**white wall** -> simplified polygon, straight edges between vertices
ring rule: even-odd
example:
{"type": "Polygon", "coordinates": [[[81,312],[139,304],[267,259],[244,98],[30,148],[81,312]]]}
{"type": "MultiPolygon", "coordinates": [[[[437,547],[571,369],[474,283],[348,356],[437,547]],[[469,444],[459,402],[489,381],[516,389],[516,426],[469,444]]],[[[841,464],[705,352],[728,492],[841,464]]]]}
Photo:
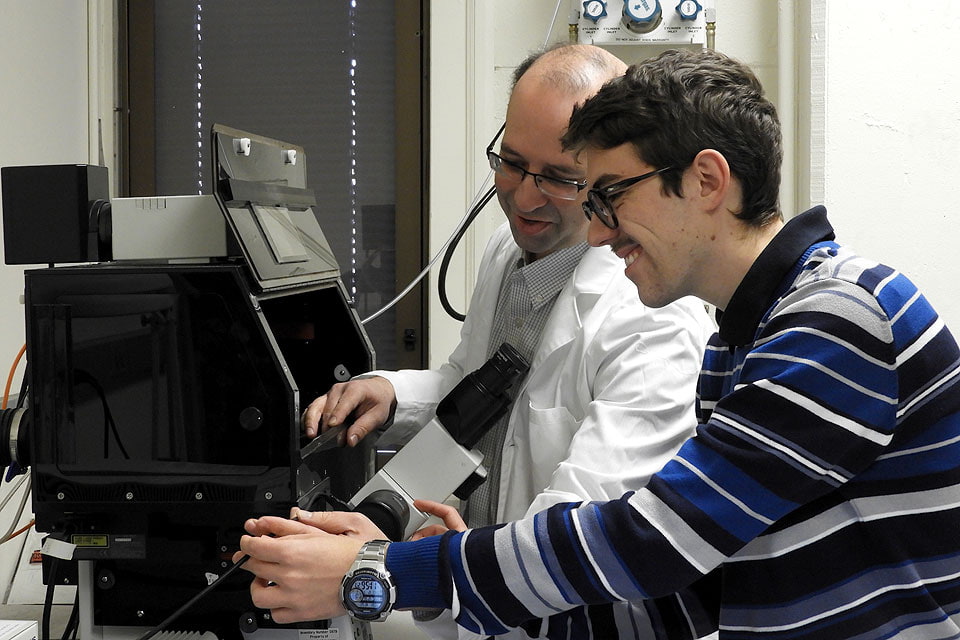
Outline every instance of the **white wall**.
{"type": "MultiPolygon", "coordinates": [[[[70,0],[0,0],[0,125],[0,166],[81,163],[88,163],[88,64],[87,3],[70,0]]],[[[23,287],[23,268],[3,265],[0,269],[0,366],[6,382],[6,372],[24,341],[24,310],[19,300],[23,287]]],[[[4,595],[12,574],[19,545],[12,542],[0,548],[0,599],[4,595]]],[[[0,516],[0,535],[7,530],[19,500],[19,493],[0,516]]],[[[21,363],[13,387],[14,392],[19,388],[23,367],[21,363]]],[[[6,484],[0,489],[0,496],[6,495],[10,485],[6,484]]],[[[30,521],[28,513],[22,521],[30,521]]]]}
{"type": "Polygon", "coordinates": [[[960,161],[957,154],[960,144],[960,3],[911,3],[906,12],[904,4],[889,0],[873,3],[870,11],[857,12],[853,2],[826,2],[824,36],[826,41],[824,195],[835,226],[858,250],[900,269],[918,284],[956,334],[960,334],[960,161]]]}
{"type": "MultiPolygon", "coordinates": [[[[88,108],[86,3],[63,0],[41,0],[37,2],[25,2],[21,0],[0,0],[0,85],[4,88],[0,96],[0,166],[81,163],[88,162],[87,112],[88,108]]],[[[0,270],[0,363],[11,362],[24,340],[23,309],[18,300],[22,287],[22,268],[3,266],[0,270]]]]}
{"type": "MultiPolygon", "coordinates": [[[[751,65],[780,111],[785,131],[785,165],[781,204],[788,217],[814,204],[826,204],[840,239],[867,255],[902,270],[918,283],[956,333],[960,335],[960,260],[952,245],[960,236],[953,216],[960,189],[960,164],[953,151],[960,147],[960,25],[960,3],[912,3],[907,12],[897,0],[878,0],[865,5],[837,0],[718,0],[716,48],[751,65]]],[[[468,203],[465,176],[473,175],[475,186],[484,177],[483,165],[471,173],[457,154],[463,152],[475,165],[503,117],[511,69],[529,52],[543,43],[557,0],[445,0],[434,3],[431,28],[434,47],[431,74],[433,101],[431,192],[432,241],[437,248],[468,203]],[[493,94],[469,101],[462,62],[470,59],[474,86],[488,86],[493,94]],[[462,122],[477,133],[465,136],[462,122]],[[444,105],[439,126],[437,105],[444,105]],[[483,38],[474,34],[484,25],[483,38]]],[[[475,226],[472,246],[458,250],[459,269],[447,289],[462,281],[465,294],[471,290],[484,238],[503,218],[494,201],[475,226]],[[471,251],[472,266],[463,267],[463,254],[471,251]]],[[[431,365],[439,365],[457,342],[460,324],[448,318],[438,304],[434,287],[431,297],[431,365]]],[[[562,0],[558,18],[549,42],[567,39],[567,0],[562,0]]],[[[644,47],[617,47],[614,52],[624,58],[647,55],[644,47]]]]}

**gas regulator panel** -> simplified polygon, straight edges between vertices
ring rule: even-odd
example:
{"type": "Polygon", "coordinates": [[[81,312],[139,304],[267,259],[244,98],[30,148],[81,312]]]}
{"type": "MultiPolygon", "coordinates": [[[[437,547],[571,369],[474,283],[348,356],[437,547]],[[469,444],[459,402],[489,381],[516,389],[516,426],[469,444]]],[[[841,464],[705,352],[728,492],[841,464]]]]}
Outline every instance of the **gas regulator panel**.
{"type": "Polygon", "coordinates": [[[578,30],[578,42],[589,44],[704,44],[706,40],[706,18],[702,2],[697,0],[586,0],[581,3],[578,30]]]}

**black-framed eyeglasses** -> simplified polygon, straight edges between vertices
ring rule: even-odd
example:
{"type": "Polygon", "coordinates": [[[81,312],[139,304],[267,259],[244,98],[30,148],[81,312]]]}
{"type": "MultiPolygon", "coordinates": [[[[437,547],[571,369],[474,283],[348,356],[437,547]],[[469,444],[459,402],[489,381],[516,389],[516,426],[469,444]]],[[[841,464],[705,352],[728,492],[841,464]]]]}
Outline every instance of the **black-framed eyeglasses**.
{"type": "Polygon", "coordinates": [[[594,215],[607,227],[611,229],[618,229],[619,223],[614,211],[614,207],[610,197],[619,194],[642,181],[675,168],[671,166],[656,170],[637,176],[619,181],[605,187],[589,189],[586,199],[581,205],[588,220],[594,215]]]}
{"type": "Polygon", "coordinates": [[[491,168],[500,176],[516,183],[520,183],[528,175],[532,177],[538,189],[547,196],[565,200],[576,200],[580,191],[586,187],[586,180],[581,181],[548,176],[531,172],[513,162],[502,157],[492,150],[497,140],[504,131],[505,126],[503,124],[485,151],[491,168]]]}

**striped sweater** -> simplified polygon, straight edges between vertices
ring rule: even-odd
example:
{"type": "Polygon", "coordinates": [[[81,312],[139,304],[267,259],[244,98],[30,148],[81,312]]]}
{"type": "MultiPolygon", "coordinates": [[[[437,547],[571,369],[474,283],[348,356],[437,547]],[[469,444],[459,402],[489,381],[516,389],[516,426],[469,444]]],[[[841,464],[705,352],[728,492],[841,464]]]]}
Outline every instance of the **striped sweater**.
{"type": "MultiPolygon", "coordinates": [[[[699,383],[699,430],[646,486],[613,502],[558,505],[525,521],[391,546],[386,563],[398,581],[398,606],[449,606],[463,627],[492,634],[541,618],[556,621],[578,604],[645,599],[658,637],[683,638],[702,636],[706,623],[719,624],[720,639],[797,639],[960,638],[960,352],[953,337],[916,287],[900,272],[858,256],[835,242],[824,208],[818,207],[790,221],[757,259],[721,316],[719,333],[710,340],[699,383]],[[692,608],[672,594],[690,588],[703,599],[692,608]]],[[[569,634],[569,627],[558,623],[553,637],[604,637],[591,630],[569,634]]]]}

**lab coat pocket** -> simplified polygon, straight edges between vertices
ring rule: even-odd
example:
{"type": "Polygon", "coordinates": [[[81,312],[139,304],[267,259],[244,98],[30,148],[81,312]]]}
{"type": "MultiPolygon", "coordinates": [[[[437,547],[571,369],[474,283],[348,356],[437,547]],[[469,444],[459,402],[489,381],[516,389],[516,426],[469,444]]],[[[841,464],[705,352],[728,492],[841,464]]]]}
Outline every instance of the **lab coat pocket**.
{"type": "Polygon", "coordinates": [[[529,436],[528,443],[533,485],[538,491],[548,486],[557,467],[568,455],[570,444],[580,425],[579,421],[564,407],[555,407],[539,410],[530,404],[529,411],[529,436]]]}

